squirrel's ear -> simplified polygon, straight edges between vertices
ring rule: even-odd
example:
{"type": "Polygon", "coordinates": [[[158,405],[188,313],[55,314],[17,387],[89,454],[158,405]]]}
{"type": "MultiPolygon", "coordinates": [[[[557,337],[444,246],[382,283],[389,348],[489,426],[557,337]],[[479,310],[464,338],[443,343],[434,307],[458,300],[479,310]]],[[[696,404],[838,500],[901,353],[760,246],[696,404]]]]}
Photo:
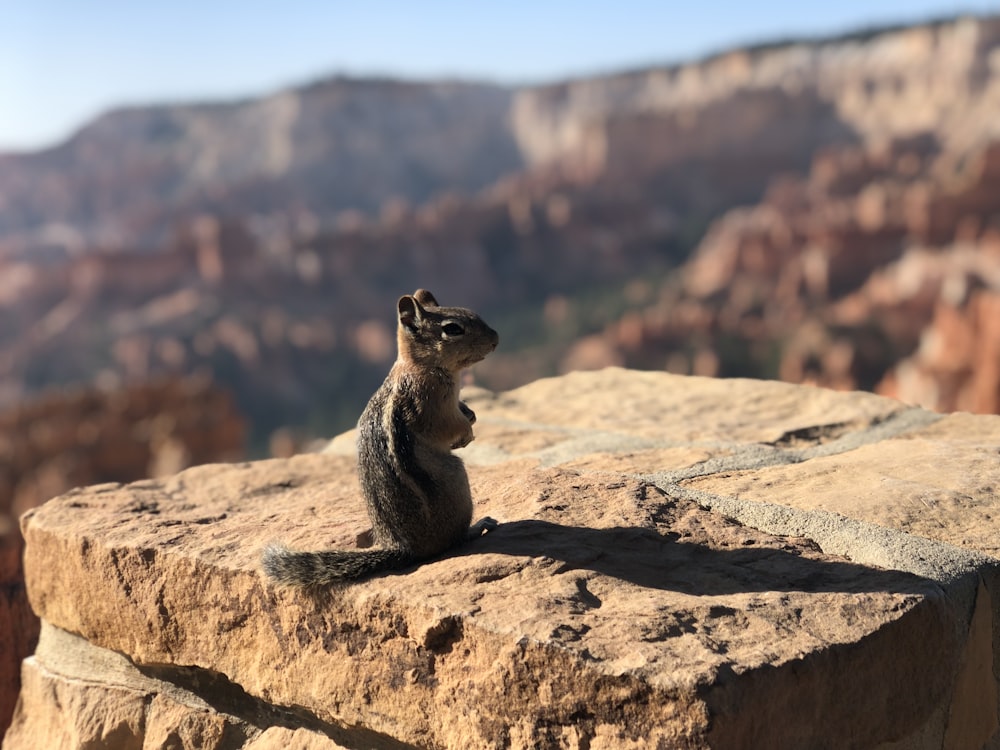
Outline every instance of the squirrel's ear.
{"type": "Polygon", "coordinates": [[[403,296],[398,301],[397,306],[399,323],[408,329],[415,330],[418,326],[419,322],[423,316],[424,311],[416,297],[412,296],[403,296]]]}
{"type": "Polygon", "coordinates": [[[424,289],[418,289],[413,296],[421,305],[426,306],[439,307],[439,304],[432,293],[424,289]]]}

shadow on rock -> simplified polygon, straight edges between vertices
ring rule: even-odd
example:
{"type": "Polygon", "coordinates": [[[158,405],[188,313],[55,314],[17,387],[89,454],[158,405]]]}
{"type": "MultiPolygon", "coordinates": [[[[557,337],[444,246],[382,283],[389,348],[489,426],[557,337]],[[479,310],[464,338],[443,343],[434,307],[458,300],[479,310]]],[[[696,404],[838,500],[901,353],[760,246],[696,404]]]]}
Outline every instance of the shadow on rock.
{"type": "MultiPolygon", "coordinates": [[[[674,591],[697,596],[706,596],[765,591],[843,592],[882,592],[925,595],[937,587],[934,582],[905,572],[879,569],[827,557],[791,540],[782,547],[745,544],[733,549],[683,541],[674,533],[661,534],[654,530],[635,527],[593,528],[570,526],[539,520],[525,520],[507,523],[458,549],[452,556],[495,554],[552,559],[562,564],[555,571],[590,570],[644,587],[674,591]]],[[[773,545],[774,537],[765,537],[769,545],[773,545]]]]}

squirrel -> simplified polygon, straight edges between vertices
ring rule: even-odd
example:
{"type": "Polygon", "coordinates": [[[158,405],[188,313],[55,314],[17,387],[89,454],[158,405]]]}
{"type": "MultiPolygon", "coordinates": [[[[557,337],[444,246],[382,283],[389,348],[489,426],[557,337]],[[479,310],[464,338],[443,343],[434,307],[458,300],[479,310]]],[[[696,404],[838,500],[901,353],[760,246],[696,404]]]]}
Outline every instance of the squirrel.
{"type": "Polygon", "coordinates": [[[474,438],[475,412],[459,399],[459,373],[494,351],[500,338],[473,310],[456,307],[441,307],[431,293],[422,289],[398,299],[397,358],[384,382],[369,401],[358,422],[357,442],[359,479],[372,526],[373,548],[356,550],[292,551],[281,545],[270,545],[263,554],[263,570],[278,584],[313,587],[362,578],[433,557],[466,540],[498,527],[496,520],[486,517],[470,527],[473,509],[470,487],[463,460],[451,451],[468,445],[474,438]]]}

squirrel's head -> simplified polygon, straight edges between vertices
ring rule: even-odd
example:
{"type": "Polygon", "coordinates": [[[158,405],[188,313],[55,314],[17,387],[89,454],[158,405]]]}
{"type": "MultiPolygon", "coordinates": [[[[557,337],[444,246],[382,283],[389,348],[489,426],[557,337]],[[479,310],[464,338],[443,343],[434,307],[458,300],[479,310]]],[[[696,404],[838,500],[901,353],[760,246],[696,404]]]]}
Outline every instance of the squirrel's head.
{"type": "Polygon", "coordinates": [[[412,294],[401,297],[397,303],[398,319],[397,339],[400,359],[427,366],[433,366],[456,372],[483,359],[496,348],[499,338],[497,332],[491,328],[474,312],[464,308],[440,306],[431,292],[421,289],[412,294]]]}

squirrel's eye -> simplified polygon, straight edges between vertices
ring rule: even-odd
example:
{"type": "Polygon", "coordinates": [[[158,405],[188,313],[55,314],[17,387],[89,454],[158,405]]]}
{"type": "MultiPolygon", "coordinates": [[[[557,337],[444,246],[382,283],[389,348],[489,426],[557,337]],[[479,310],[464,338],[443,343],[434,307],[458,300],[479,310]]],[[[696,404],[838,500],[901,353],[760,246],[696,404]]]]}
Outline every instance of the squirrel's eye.
{"type": "Polygon", "coordinates": [[[464,334],[464,329],[458,324],[453,322],[449,322],[442,325],[442,330],[445,335],[451,337],[460,336],[464,334]]]}

